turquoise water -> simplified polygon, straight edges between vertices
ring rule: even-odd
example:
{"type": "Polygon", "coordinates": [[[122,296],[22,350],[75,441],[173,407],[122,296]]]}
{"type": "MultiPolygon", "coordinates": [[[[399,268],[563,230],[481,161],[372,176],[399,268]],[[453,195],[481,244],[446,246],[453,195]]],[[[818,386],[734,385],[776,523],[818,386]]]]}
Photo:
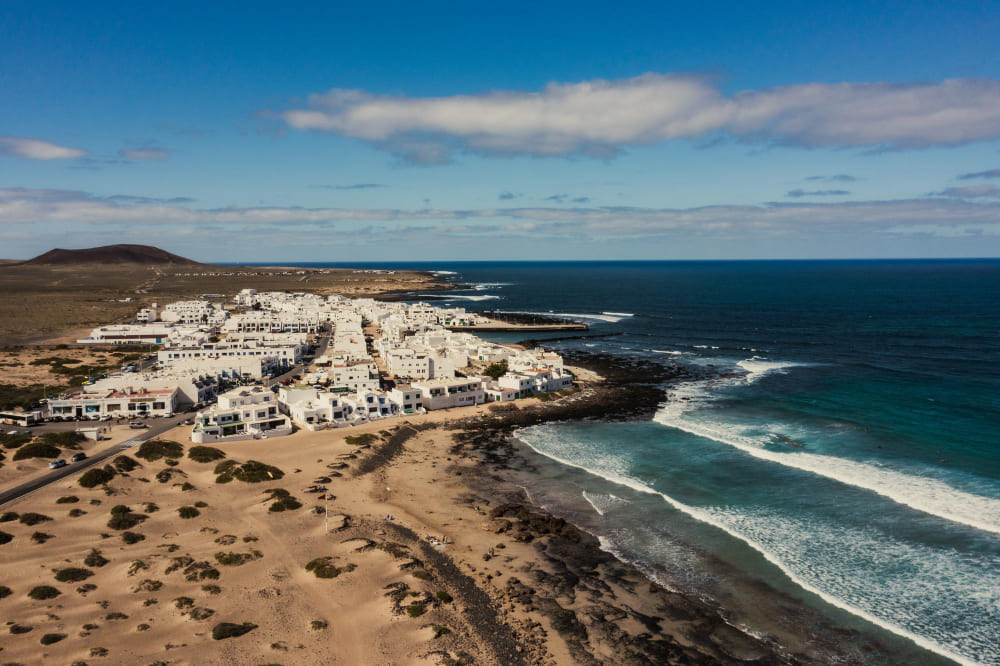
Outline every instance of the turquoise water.
{"type": "Polygon", "coordinates": [[[705,553],[859,626],[873,626],[914,648],[908,659],[943,657],[962,663],[1000,664],[1000,260],[975,261],[785,262],[721,262],[434,264],[474,288],[453,294],[453,302],[474,309],[551,312],[590,323],[594,333],[621,332],[617,337],[552,343],[556,348],[601,351],[665,363],[715,367],[721,377],[669,387],[667,400],[651,421],[636,423],[560,423],[525,429],[518,437],[554,466],[546,473],[559,489],[542,498],[576,513],[621,557],[650,565],[673,584],[716,590],[703,568],[705,553]]]}

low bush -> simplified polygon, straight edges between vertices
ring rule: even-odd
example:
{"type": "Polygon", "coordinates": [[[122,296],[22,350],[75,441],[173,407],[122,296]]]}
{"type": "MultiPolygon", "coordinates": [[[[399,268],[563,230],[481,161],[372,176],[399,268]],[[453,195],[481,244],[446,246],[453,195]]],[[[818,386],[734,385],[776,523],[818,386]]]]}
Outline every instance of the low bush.
{"type": "Polygon", "coordinates": [[[183,572],[187,581],[192,582],[196,582],[208,579],[211,580],[217,580],[220,576],[220,572],[207,561],[196,562],[186,567],[183,572]]]}
{"type": "Polygon", "coordinates": [[[149,579],[145,579],[137,585],[134,591],[137,592],[154,592],[158,591],[163,587],[163,583],[161,581],[149,579]]]}
{"type": "Polygon", "coordinates": [[[202,590],[211,595],[217,595],[221,593],[221,587],[211,584],[207,584],[202,586],[202,590]]]}
{"type": "Polygon", "coordinates": [[[74,431],[64,431],[60,432],[49,432],[42,435],[41,440],[43,443],[63,448],[78,449],[80,443],[85,442],[87,438],[81,433],[74,431]]]}
{"type": "Polygon", "coordinates": [[[12,449],[20,447],[26,444],[32,440],[32,436],[25,434],[12,435],[3,433],[5,434],[0,434],[0,444],[5,448],[12,449]]]}
{"type": "Polygon", "coordinates": [[[345,438],[345,442],[350,445],[354,446],[370,444],[377,440],[377,436],[371,432],[358,435],[349,435],[345,438]]]}
{"type": "Polygon", "coordinates": [[[40,442],[36,442],[21,446],[13,456],[13,460],[16,461],[34,458],[42,458],[53,459],[58,458],[61,454],[61,448],[40,442]]]}
{"type": "Polygon", "coordinates": [[[450,628],[445,625],[430,625],[434,631],[434,638],[438,638],[444,635],[450,634],[451,632],[450,628]]]}
{"type": "Polygon", "coordinates": [[[159,506],[152,502],[148,502],[144,504],[143,509],[146,513],[152,513],[159,510],[159,506]]]}
{"type": "Polygon", "coordinates": [[[27,596],[36,600],[45,600],[52,599],[60,595],[61,593],[57,588],[46,585],[39,585],[31,589],[27,596]]]}
{"type": "Polygon", "coordinates": [[[86,568],[74,567],[60,569],[55,571],[55,579],[60,582],[80,582],[94,575],[94,572],[86,568]]]}
{"type": "Polygon", "coordinates": [[[424,603],[419,602],[415,602],[408,605],[405,609],[407,614],[411,617],[418,617],[422,615],[426,612],[426,607],[424,603]]]}
{"type": "Polygon", "coordinates": [[[131,512],[127,506],[125,513],[117,512],[112,511],[112,516],[107,525],[109,528],[117,530],[126,530],[135,527],[148,518],[145,514],[131,512]]]}
{"type": "Polygon", "coordinates": [[[453,601],[453,597],[445,590],[438,590],[435,595],[440,602],[446,603],[450,603],[453,601]]]}
{"type": "Polygon", "coordinates": [[[257,625],[250,623],[234,624],[236,623],[222,622],[213,627],[212,634],[213,639],[218,640],[241,636],[257,628],[257,625]]]}
{"type": "Polygon", "coordinates": [[[0,522],[10,522],[19,519],[19,514],[15,512],[11,511],[7,511],[0,515],[0,522]]]}
{"type": "Polygon", "coordinates": [[[176,459],[183,456],[183,446],[177,442],[166,440],[149,440],[141,444],[134,456],[151,462],[165,458],[170,459],[176,459]]]}
{"type": "Polygon", "coordinates": [[[269,495],[268,499],[273,500],[272,504],[268,507],[268,512],[282,512],[301,508],[302,504],[296,498],[292,497],[287,490],[279,488],[274,488],[264,492],[269,495]]]}
{"type": "Polygon", "coordinates": [[[190,618],[198,621],[202,621],[210,617],[215,614],[215,611],[211,609],[202,607],[195,607],[188,614],[190,618]]]}
{"type": "Polygon", "coordinates": [[[61,641],[67,637],[67,634],[57,633],[48,633],[43,635],[39,642],[43,645],[50,645],[61,641]]]}
{"type": "Polygon", "coordinates": [[[310,625],[312,630],[325,630],[328,626],[328,622],[323,620],[313,620],[310,625]]]}
{"type": "Polygon", "coordinates": [[[115,475],[115,470],[110,466],[106,466],[102,468],[92,468],[88,470],[82,475],[78,481],[79,485],[85,488],[93,488],[100,485],[108,483],[115,475]]]}
{"type": "Polygon", "coordinates": [[[8,543],[14,538],[12,534],[0,531],[0,545],[8,543]]]}
{"type": "Polygon", "coordinates": [[[82,510],[78,508],[73,508],[75,509],[70,510],[68,514],[71,517],[79,517],[84,515],[88,512],[82,510]]]}
{"type": "Polygon", "coordinates": [[[193,598],[182,596],[174,599],[174,603],[176,608],[184,610],[184,609],[193,608],[195,601],[193,598]]]}
{"type": "Polygon", "coordinates": [[[110,561],[106,558],[104,558],[100,550],[92,549],[84,559],[84,564],[93,567],[103,567],[110,561]]]}
{"type": "Polygon", "coordinates": [[[10,625],[9,630],[11,634],[16,635],[22,635],[28,633],[32,631],[34,627],[29,625],[23,625],[15,623],[15,624],[10,625]]]}
{"type": "Polygon", "coordinates": [[[215,558],[220,565],[227,566],[240,566],[246,563],[259,559],[264,555],[260,551],[254,550],[247,553],[219,552],[215,553],[215,558]]]}
{"type": "Polygon", "coordinates": [[[28,512],[20,515],[19,522],[29,526],[34,526],[43,522],[52,520],[52,518],[43,514],[28,512]]]}
{"type": "Polygon", "coordinates": [[[127,614],[120,612],[111,612],[105,616],[105,620],[110,621],[117,620],[121,620],[128,619],[129,616],[127,614]]]}
{"type": "Polygon", "coordinates": [[[38,531],[35,531],[31,536],[32,541],[38,544],[43,544],[54,537],[54,535],[38,531]]]}
{"type": "Polygon", "coordinates": [[[6,598],[12,594],[12,590],[8,587],[0,584],[0,599],[6,598]]]}
{"type": "Polygon", "coordinates": [[[64,496],[56,499],[56,504],[64,504],[75,503],[79,502],[79,498],[76,496],[64,496]]]}
{"type": "Polygon", "coordinates": [[[196,517],[200,515],[200,511],[196,508],[191,506],[183,506],[178,509],[179,516],[183,519],[191,519],[196,517]]]}
{"type": "Polygon", "coordinates": [[[112,464],[115,470],[120,473],[126,473],[131,472],[140,467],[140,464],[132,458],[124,454],[116,457],[112,462],[112,464]]]}
{"type": "Polygon", "coordinates": [[[126,531],[122,533],[122,539],[127,545],[131,545],[139,542],[145,539],[145,536],[139,533],[129,532],[131,531],[126,531]]]}
{"type": "Polygon", "coordinates": [[[215,469],[217,483],[226,483],[235,479],[247,483],[255,483],[278,480],[285,475],[279,468],[257,461],[251,460],[241,464],[231,460],[218,464],[215,469]]]}
{"type": "Polygon", "coordinates": [[[206,446],[193,446],[188,451],[188,457],[196,462],[203,463],[208,463],[217,461],[226,458],[226,454],[221,450],[217,448],[206,446]]]}
{"type": "Polygon", "coordinates": [[[305,569],[313,573],[317,578],[330,579],[337,577],[346,571],[349,571],[355,567],[349,565],[346,567],[338,567],[334,565],[332,557],[327,556],[325,557],[319,557],[312,560],[305,565],[305,569]]]}

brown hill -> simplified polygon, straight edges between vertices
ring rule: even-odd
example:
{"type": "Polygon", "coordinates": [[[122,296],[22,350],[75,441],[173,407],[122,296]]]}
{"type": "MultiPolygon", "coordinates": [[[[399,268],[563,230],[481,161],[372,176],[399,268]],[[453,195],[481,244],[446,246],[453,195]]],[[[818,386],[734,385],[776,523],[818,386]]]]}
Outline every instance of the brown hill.
{"type": "Polygon", "coordinates": [[[92,248],[71,250],[65,249],[54,249],[23,263],[23,265],[56,265],[99,264],[181,265],[196,265],[200,263],[152,246],[125,244],[117,244],[92,248]]]}

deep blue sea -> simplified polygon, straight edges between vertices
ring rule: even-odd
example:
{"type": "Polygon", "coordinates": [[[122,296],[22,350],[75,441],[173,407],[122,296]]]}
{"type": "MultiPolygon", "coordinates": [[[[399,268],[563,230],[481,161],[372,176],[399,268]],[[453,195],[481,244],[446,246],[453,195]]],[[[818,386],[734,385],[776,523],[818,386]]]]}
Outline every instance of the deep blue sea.
{"type": "Polygon", "coordinates": [[[600,536],[605,547],[672,585],[720,598],[727,594],[723,576],[705,562],[720,562],[818,609],[843,624],[875,632],[901,649],[910,663],[939,663],[941,655],[962,663],[1000,664],[1000,260],[879,261],[482,263],[392,264],[436,271],[473,288],[451,294],[452,302],[469,308],[557,314],[591,324],[593,333],[622,332],[620,336],[551,343],[557,349],[581,348],[684,365],[712,365],[727,377],[672,385],[659,412],[649,422],[587,422],[548,424],[520,431],[519,438],[547,462],[526,485],[537,502],[564,513],[600,536]]]}

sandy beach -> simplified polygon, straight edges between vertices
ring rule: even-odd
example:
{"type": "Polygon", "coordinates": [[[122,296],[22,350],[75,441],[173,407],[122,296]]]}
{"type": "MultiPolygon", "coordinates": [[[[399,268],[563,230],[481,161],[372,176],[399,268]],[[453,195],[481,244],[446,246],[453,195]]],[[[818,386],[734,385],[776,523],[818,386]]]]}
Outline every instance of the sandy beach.
{"type": "MultiPolygon", "coordinates": [[[[761,639],[732,627],[712,605],[665,589],[601,550],[595,538],[525,502],[523,494],[503,477],[504,470],[519,464],[506,434],[515,426],[609,411],[623,414],[655,403],[662,393],[595,382],[607,369],[588,370],[585,387],[552,401],[526,400],[511,408],[467,407],[346,428],[219,445],[208,463],[192,460],[188,428],[173,429],[158,439],[179,442],[184,450],[155,460],[142,459],[137,448],[125,453],[138,467],[116,473],[103,487],[83,488],[74,475],[3,507],[1,530],[12,538],[1,546],[0,584],[10,589],[0,603],[7,629],[1,658],[16,663],[327,664],[806,663],[772,638],[761,639]],[[227,461],[258,461],[271,466],[259,482],[246,482],[216,466],[227,461]],[[224,622],[241,628],[243,635],[215,638],[224,622]],[[319,482],[328,492],[307,492],[319,482]]],[[[111,465],[123,471],[131,465],[116,459],[111,465]]]]}

